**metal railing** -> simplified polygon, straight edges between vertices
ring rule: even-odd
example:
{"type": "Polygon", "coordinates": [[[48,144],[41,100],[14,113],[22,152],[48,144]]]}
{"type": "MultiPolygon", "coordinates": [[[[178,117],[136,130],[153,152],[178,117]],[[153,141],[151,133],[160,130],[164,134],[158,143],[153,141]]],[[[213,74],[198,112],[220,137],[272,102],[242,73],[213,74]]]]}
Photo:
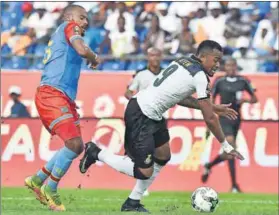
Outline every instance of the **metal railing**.
{"type": "MultiPolygon", "coordinates": [[[[145,60],[147,59],[147,55],[143,54],[132,54],[130,55],[126,55],[120,58],[118,58],[112,55],[99,55],[100,58],[104,60],[129,60],[134,61],[141,60],[145,60]]],[[[253,60],[257,59],[258,60],[268,60],[278,62],[279,60],[279,55],[275,55],[277,56],[264,56],[253,58],[240,58],[242,59],[253,60]]],[[[173,60],[184,55],[180,54],[176,54],[174,55],[163,55],[163,60],[173,60]]],[[[23,57],[29,59],[34,59],[43,58],[43,56],[31,54],[27,54],[23,56],[16,56],[17,57],[23,57]]],[[[5,55],[1,55],[1,59],[3,60],[3,58],[10,58],[15,57],[15,55],[11,54],[7,54],[5,55]]],[[[222,58],[224,59],[226,59],[232,56],[229,55],[227,55],[222,58]]]]}

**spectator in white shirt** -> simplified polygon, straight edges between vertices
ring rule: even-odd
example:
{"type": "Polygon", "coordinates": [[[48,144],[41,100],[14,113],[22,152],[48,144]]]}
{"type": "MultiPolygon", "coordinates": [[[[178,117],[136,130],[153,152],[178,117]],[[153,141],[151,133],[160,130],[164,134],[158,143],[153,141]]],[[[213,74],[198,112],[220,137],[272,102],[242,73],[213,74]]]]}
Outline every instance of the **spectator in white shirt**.
{"type": "Polygon", "coordinates": [[[204,18],[203,17],[202,24],[203,28],[205,31],[208,37],[208,39],[213,40],[219,43],[223,47],[227,45],[226,39],[225,39],[224,35],[226,24],[225,26],[226,18],[226,17],[222,12],[221,4],[218,2],[209,2],[208,5],[208,10],[210,10],[211,15],[204,18]]]}
{"type": "Polygon", "coordinates": [[[122,58],[121,57],[126,55],[135,53],[138,49],[139,44],[138,43],[137,36],[135,31],[127,30],[125,28],[125,19],[123,16],[119,16],[117,22],[118,29],[114,30],[107,34],[107,35],[104,41],[100,46],[100,51],[102,54],[103,47],[107,44],[109,44],[113,57],[114,56],[118,58],[122,58]]]}
{"type": "Polygon", "coordinates": [[[176,15],[180,17],[193,17],[195,12],[196,11],[198,6],[197,2],[172,2],[170,6],[169,5],[168,14],[171,15],[176,16],[176,15]]]}
{"type": "Polygon", "coordinates": [[[46,9],[41,7],[41,5],[35,5],[34,3],[34,7],[36,10],[36,12],[31,15],[28,21],[27,27],[32,28],[34,29],[36,33],[36,37],[39,39],[49,34],[50,34],[51,29],[55,27],[55,19],[52,15],[51,13],[47,12],[47,10],[46,9]]]}
{"type": "Polygon", "coordinates": [[[253,49],[249,48],[250,44],[249,38],[243,36],[239,37],[236,43],[236,48],[239,49],[235,51],[231,56],[237,60],[237,64],[241,67],[241,72],[249,73],[253,73],[257,72],[257,54],[253,49]]]}
{"type": "Polygon", "coordinates": [[[226,22],[226,27],[225,32],[224,34],[227,39],[228,46],[235,47],[237,39],[238,38],[241,36],[249,36],[252,28],[251,23],[242,21],[242,17],[240,11],[242,4],[242,2],[229,2],[228,7],[229,11],[228,12],[229,16],[226,22]]]}
{"type": "Polygon", "coordinates": [[[104,27],[105,27],[106,30],[111,31],[117,30],[118,26],[118,24],[117,24],[119,16],[123,16],[125,19],[125,29],[128,31],[134,31],[135,29],[135,19],[133,15],[131,13],[127,12],[127,10],[126,6],[124,2],[118,2],[117,5],[117,9],[109,15],[108,16],[104,27]]]}
{"type": "Polygon", "coordinates": [[[260,21],[254,37],[252,46],[256,51],[259,56],[269,55],[270,54],[269,49],[269,43],[275,35],[274,32],[271,21],[267,19],[265,19],[260,21]]]}
{"type": "Polygon", "coordinates": [[[174,15],[168,14],[168,5],[165,3],[163,2],[156,5],[156,14],[158,15],[160,23],[160,28],[165,31],[166,31],[171,34],[176,34],[180,32],[181,30],[181,22],[179,18],[174,15]]]}

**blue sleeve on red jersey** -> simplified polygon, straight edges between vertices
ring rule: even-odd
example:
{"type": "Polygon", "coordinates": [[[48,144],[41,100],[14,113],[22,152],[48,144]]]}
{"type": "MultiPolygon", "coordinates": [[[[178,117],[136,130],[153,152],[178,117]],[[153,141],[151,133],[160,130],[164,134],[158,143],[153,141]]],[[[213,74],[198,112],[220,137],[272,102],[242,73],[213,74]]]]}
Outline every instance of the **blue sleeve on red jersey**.
{"type": "Polygon", "coordinates": [[[82,39],[82,30],[80,26],[76,23],[75,22],[72,22],[68,23],[64,30],[65,36],[68,43],[70,44],[76,39],[82,39]]]}

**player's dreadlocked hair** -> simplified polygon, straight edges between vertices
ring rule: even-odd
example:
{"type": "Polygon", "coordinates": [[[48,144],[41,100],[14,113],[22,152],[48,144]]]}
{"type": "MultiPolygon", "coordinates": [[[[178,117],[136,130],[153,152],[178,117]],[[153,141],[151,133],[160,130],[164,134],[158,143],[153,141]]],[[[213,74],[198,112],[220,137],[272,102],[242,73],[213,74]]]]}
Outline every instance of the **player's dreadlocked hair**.
{"type": "Polygon", "coordinates": [[[206,40],[202,42],[201,42],[199,46],[198,47],[196,55],[197,55],[197,56],[206,52],[211,52],[215,49],[221,52],[223,51],[223,50],[220,44],[214,41],[210,40],[206,40]]]}

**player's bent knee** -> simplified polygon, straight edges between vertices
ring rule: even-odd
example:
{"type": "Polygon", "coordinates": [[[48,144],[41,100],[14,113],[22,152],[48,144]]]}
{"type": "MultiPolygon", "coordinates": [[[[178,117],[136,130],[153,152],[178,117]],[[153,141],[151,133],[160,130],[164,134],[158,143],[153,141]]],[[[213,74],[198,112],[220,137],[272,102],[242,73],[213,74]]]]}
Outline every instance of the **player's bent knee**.
{"type": "Polygon", "coordinates": [[[160,166],[164,166],[170,161],[171,157],[171,156],[170,154],[169,158],[162,160],[164,159],[159,159],[155,157],[154,158],[154,162],[160,165],[160,166]]]}
{"type": "Polygon", "coordinates": [[[135,166],[134,169],[134,178],[142,180],[146,180],[150,178],[152,176],[153,172],[153,167],[152,167],[145,169],[140,168],[135,166]]]}
{"type": "Polygon", "coordinates": [[[78,137],[65,141],[65,145],[70,149],[79,155],[80,154],[83,152],[84,148],[84,146],[81,138],[79,137],[78,137]]]}

